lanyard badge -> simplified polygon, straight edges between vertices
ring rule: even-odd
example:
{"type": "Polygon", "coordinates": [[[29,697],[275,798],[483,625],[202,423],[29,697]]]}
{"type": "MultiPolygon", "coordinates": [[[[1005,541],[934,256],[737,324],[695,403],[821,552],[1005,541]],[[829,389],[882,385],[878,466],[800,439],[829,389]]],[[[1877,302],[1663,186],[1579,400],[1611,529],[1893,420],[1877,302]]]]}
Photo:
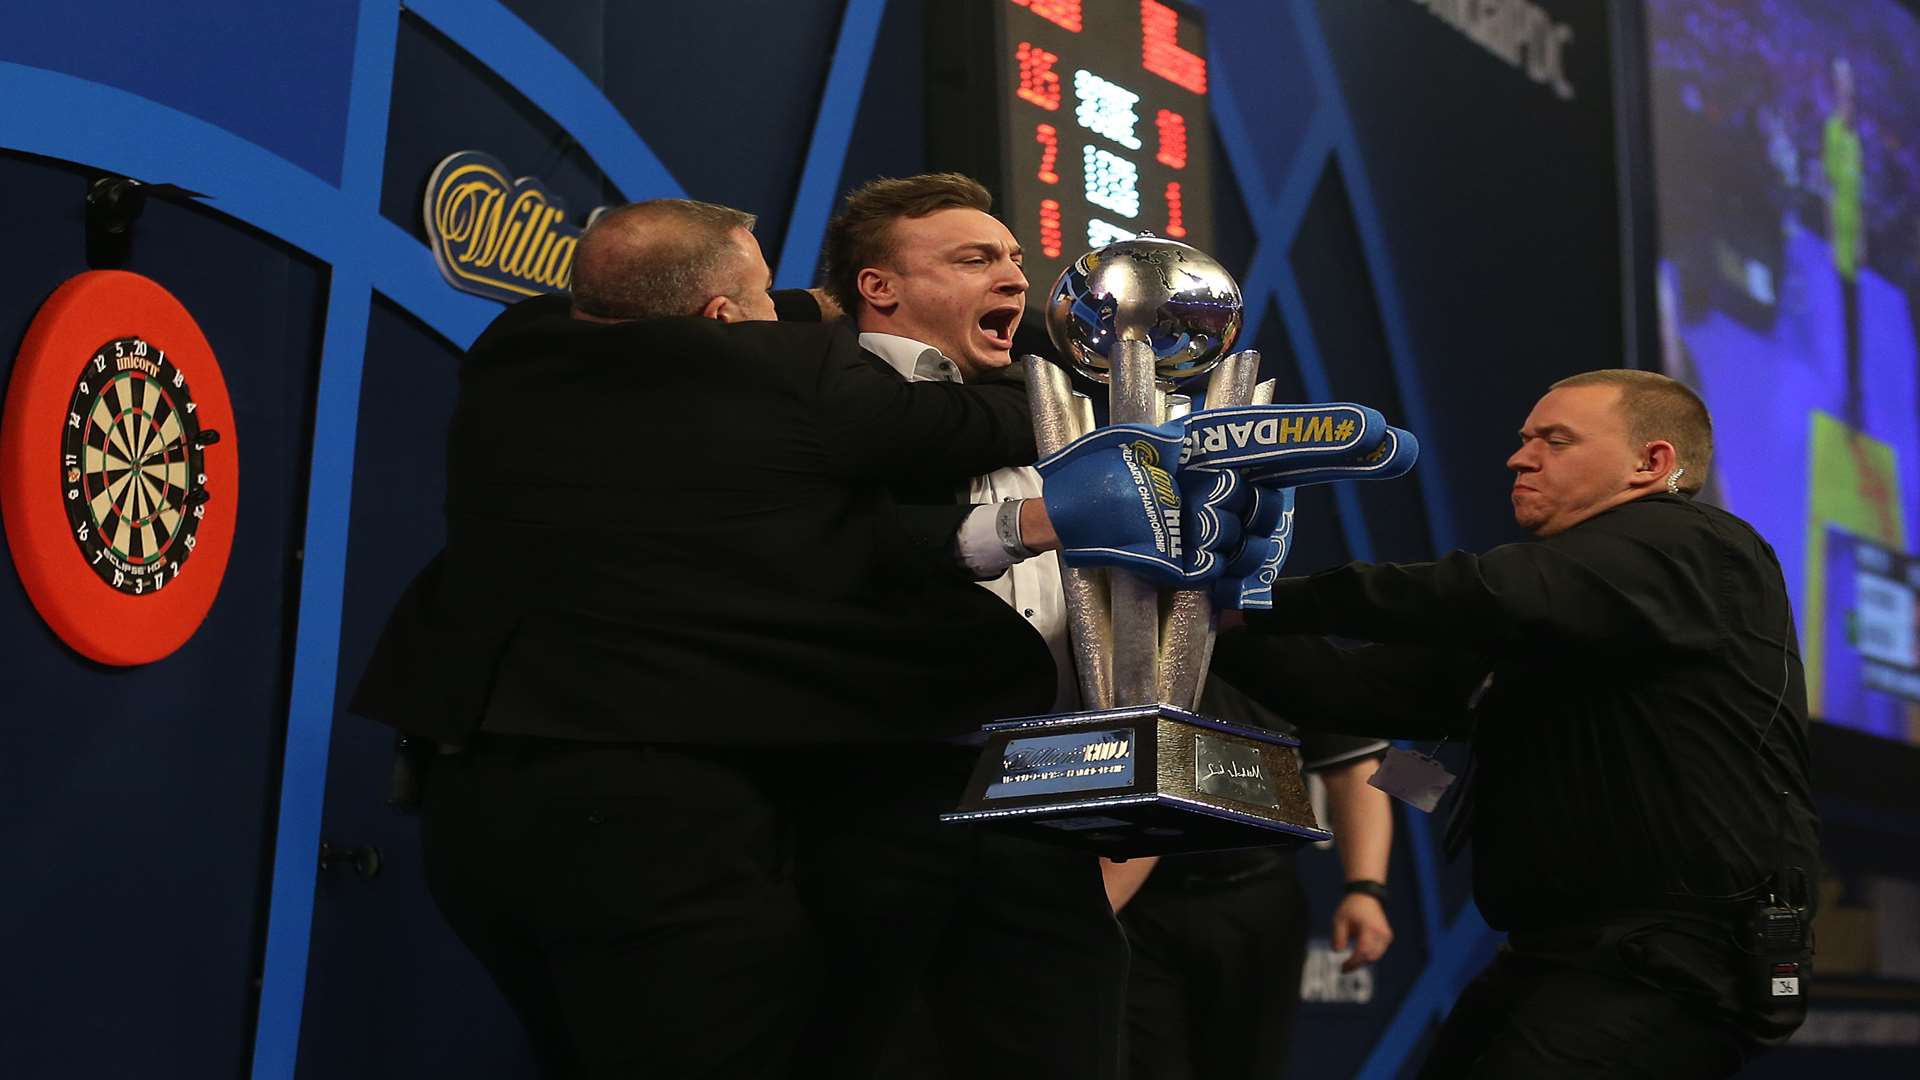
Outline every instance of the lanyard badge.
{"type": "MultiPolygon", "coordinates": [[[[1417,751],[1395,747],[1385,755],[1379,768],[1369,780],[1369,784],[1426,813],[1432,813],[1456,778],[1451,772],[1434,757],[1417,751]]],[[[1468,711],[1476,710],[1492,685],[1494,677],[1490,671],[1465,702],[1468,711]]]]}
{"type": "Polygon", "coordinates": [[[1433,757],[1414,751],[1395,747],[1385,755],[1380,766],[1368,780],[1369,784],[1424,812],[1431,813],[1455,779],[1454,775],[1433,757]]]}

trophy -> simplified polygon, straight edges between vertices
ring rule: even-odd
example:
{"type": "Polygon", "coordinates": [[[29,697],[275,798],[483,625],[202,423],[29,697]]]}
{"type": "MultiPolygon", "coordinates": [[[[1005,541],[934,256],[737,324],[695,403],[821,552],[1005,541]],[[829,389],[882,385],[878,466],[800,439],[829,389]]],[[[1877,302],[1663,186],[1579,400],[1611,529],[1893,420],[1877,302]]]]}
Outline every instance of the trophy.
{"type": "MultiPolygon", "coordinates": [[[[1211,656],[1217,620],[1208,588],[1160,590],[1128,570],[1070,567],[1060,564],[1083,711],[990,723],[979,733],[985,747],[958,808],[942,820],[999,828],[1120,858],[1255,846],[1294,846],[1330,838],[1317,822],[1302,782],[1297,740],[1275,732],[1217,721],[1194,712],[1211,656]]],[[[1156,425],[1179,417],[1188,399],[1171,391],[1177,384],[1207,376],[1207,408],[1271,403],[1273,383],[1256,384],[1260,355],[1250,350],[1228,354],[1243,320],[1240,289],[1218,262],[1191,246],[1144,234],[1088,253],[1069,267],[1052,289],[1045,317],[1054,346],[1083,374],[1108,386],[1110,422],[1156,425]]],[[[1067,371],[1031,354],[1024,358],[1039,453],[1045,458],[1093,429],[1091,401],[1073,391],[1067,371]]]]}

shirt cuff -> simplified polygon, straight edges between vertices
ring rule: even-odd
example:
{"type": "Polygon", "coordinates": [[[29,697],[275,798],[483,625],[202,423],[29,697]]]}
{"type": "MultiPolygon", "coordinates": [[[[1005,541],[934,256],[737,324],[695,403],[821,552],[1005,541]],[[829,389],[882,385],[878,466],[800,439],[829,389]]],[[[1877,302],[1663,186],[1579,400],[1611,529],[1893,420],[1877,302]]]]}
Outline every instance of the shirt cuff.
{"type": "Polygon", "coordinates": [[[1015,560],[1002,543],[996,525],[996,518],[999,511],[999,504],[981,504],[974,507],[963,520],[956,533],[956,545],[959,564],[977,580],[989,580],[1001,576],[1012,566],[1015,560]]]}

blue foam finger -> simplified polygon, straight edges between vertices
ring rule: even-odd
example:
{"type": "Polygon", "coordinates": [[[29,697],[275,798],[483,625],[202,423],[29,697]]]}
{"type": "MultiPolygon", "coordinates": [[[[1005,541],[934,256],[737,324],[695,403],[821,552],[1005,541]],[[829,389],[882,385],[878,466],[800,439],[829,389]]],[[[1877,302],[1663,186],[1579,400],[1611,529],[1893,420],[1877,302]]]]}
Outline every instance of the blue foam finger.
{"type": "Polygon", "coordinates": [[[1246,504],[1241,521],[1244,541],[1234,552],[1220,572],[1221,587],[1231,585],[1230,579],[1244,577],[1255,572],[1268,556],[1268,547],[1276,533],[1291,526],[1286,516],[1293,509],[1293,488],[1271,489],[1247,485],[1253,496],[1246,504]]]}
{"type": "Polygon", "coordinates": [[[1294,493],[1291,487],[1274,487],[1262,485],[1249,485],[1253,493],[1251,507],[1245,515],[1245,525],[1248,535],[1268,535],[1282,527],[1285,515],[1294,508],[1294,493]]]}
{"type": "Polygon", "coordinates": [[[1034,467],[1045,477],[1049,477],[1078,461],[1136,442],[1144,441],[1153,446],[1160,463],[1170,469],[1178,462],[1184,443],[1185,434],[1180,424],[1175,422],[1154,426],[1135,424],[1115,424],[1097,428],[1038,461],[1034,467]]]}
{"type": "Polygon", "coordinates": [[[1257,508],[1249,518],[1249,528],[1255,516],[1272,523],[1263,534],[1249,533],[1259,538],[1248,543],[1215,583],[1214,592],[1216,606],[1223,608],[1268,609],[1272,607],[1271,588],[1291,548],[1295,521],[1293,488],[1261,492],[1266,498],[1264,506],[1257,508]]]}
{"type": "Polygon", "coordinates": [[[1188,548],[1187,577],[1194,579],[1208,577],[1218,572],[1226,556],[1240,547],[1245,530],[1242,521],[1243,510],[1253,502],[1255,490],[1232,471],[1185,469],[1179,473],[1179,483],[1185,499],[1184,530],[1188,548]]]}
{"type": "Polygon", "coordinates": [[[1061,557],[1070,565],[1127,568],[1163,584],[1179,584],[1190,579],[1188,547],[1182,535],[1185,518],[1182,496],[1173,476],[1182,442],[1179,426],[1114,425],[1095,431],[1042,460],[1036,467],[1044,478],[1043,494],[1050,519],[1061,543],[1061,557]]]}
{"type": "Polygon", "coordinates": [[[1386,437],[1387,424],[1379,412],[1350,402],[1307,405],[1255,405],[1203,410],[1184,419],[1185,441],[1180,464],[1185,467],[1253,469],[1299,465],[1325,460],[1345,460],[1349,455],[1369,453],[1386,437]]]}
{"type": "Polygon", "coordinates": [[[1251,406],[1206,410],[1181,422],[1156,426],[1116,425],[1096,430],[1039,462],[1047,507],[1067,565],[1128,569],[1160,585],[1193,586],[1211,580],[1217,604],[1233,607],[1270,607],[1271,587],[1291,546],[1294,486],[1344,479],[1381,479],[1404,475],[1418,460],[1418,442],[1410,432],[1389,426],[1376,411],[1346,402],[1321,405],[1251,406]]]}
{"type": "Polygon", "coordinates": [[[1271,547],[1276,541],[1269,535],[1250,536],[1221,571],[1217,584],[1223,588],[1237,587],[1237,580],[1255,574],[1271,555],[1271,547]]]}
{"type": "Polygon", "coordinates": [[[1370,451],[1328,456],[1314,462],[1293,462],[1270,467],[1254,466],[1243,470],[1243,477],[1264,487],[1299,486],[1353,479],[1391,479],[1404,475],[1414,467],[1419,455],[1419,446],[1416,436],[1402,428],[1387,427],[1381,442],[1370,451]]]}

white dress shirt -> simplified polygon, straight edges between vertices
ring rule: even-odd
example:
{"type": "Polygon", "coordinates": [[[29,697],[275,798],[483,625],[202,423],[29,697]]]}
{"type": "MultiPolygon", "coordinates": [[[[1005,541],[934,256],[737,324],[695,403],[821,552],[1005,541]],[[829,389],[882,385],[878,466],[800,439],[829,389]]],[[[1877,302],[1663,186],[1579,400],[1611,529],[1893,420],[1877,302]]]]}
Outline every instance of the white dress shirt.
{"type": "MultiPolygon", "coordinates": [[[[1023,615],[1044,638],[1055,659],[1057,679],[1055,710],[1079,709],[1079,693],[1072,663],[1057,556],[1052,551],[1016,562],[1006,552],[994,527],[998,506],[1002,501],[1042,497],[1042,479],[1032,467],[1002,468],[969,481],[968,501],[978,507],[964,519],[957,536],[960,561],[982,585],[1023,615]]],[[[909,381],[964,382],[957,365],[937,349],[920,341],[895,335],[869,332],[858,335],[861,347],[881,358],[909,381]]]]}

